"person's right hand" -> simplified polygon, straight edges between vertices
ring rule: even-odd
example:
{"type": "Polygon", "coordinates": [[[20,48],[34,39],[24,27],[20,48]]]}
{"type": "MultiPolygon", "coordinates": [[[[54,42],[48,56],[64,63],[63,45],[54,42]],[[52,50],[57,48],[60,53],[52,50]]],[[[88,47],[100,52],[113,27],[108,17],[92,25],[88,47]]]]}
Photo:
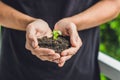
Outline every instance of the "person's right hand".
{"type": "MultiPolygon", "coordinates": [[[[52,62],[61,57],[60,56],[60,55],[55,53],[55,51],[51,49],[46,48],[42,48],[38,46],[38,43],[37,38],[40,38],[45,36],[50,37],[53,35],[51,34],[52,32],[47,23],[47,22],[44,21],[40,19],[39,19],[37,20],[36,20],[28,25],[26,29],[26,49],[30,50],[32,53],[34,55],[40,59],[44,61],[52,61],[52,62]]],[[[57,60],[56,63],[58,63],[57,60]]]]}

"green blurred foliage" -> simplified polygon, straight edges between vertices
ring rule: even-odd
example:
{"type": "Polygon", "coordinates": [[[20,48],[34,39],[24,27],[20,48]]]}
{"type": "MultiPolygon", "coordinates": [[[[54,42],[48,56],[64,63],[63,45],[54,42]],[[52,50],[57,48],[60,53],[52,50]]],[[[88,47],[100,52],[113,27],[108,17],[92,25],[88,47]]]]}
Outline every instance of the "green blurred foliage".
{"type": "MultiPolygon", "coordinates": [[[[120,14],[117,18],[107,23],[101,25],[100,28],[101,31],[100,32],[101,43],[100,44],[100,51],[116,59],[120,61],[120,14]]],[[[103,75],[105,74],[101,74],[101,80],[110,80],[103,75]]]]}
{"type": "Polygon", "coordinates": [[[120,14],[117,18],[109,22],[102,25],[101,25],[100,29],[101,29],[100,35],[101,39],[100,50],[101,51],[106,54],[120,61],[120,14]]]}
{"type": "Polygon", "coordinates": [[[101,73],[100,75],[101,79],[102,80],[111,80],[109,79],[108,78],[104,76],[105,75],[101,73]]]}

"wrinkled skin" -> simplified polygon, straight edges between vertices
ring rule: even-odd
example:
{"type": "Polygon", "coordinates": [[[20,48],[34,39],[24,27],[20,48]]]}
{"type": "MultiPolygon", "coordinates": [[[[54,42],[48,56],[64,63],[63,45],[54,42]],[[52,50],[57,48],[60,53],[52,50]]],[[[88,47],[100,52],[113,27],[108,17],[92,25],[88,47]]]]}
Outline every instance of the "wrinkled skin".
{"type": "Polygon", "coordinates": [[[52,32],[47,23],[44,21],[40,19],[36,20],[28,25],[26,29],[26,49],[30,50],[32,54],[39,58],[40,59],[44,61],[52,61],[53,63],[53,60],[60,58],[60,55],[55,53],[55,51],[50,49],[44,48],[39,47],[38,44],[37,38],[40,38],[44,36],[51,37],[51,32],[52,32]]]}
{"type": "Polygon", "coordinates": [[[65,50],[61,52],[61,56],[59,60],[58,66],[61,67],[65,64],[66,61],[70,59],[73,55],[75,55],[80,47],[81,47],[82,43],[82,42],[78,34],[77,29],[75,24],[66,20],[67,19],[63,19],[59,21],[58,21],[55,26],[54,29],[56,30],[60,30],[64,36],[70,36],[70,40],[71,46],[70,48],[65,50]]]}

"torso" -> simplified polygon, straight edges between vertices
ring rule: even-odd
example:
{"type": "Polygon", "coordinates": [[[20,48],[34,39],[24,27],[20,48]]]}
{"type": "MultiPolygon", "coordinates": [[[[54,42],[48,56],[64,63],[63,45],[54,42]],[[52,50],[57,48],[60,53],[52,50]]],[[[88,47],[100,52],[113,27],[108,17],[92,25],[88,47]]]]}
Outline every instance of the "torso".
{"type": "MultiPolygon", "coordinates": [[[[82,31],[79,31],[79,34],[83,42],[83,45],[75,56],[74,56],[69,60],[66,63],[64,67],[60,68],[54,63],[48,62],[44,62],[40,60],[31,54],[31,52],[25,49],[25,32],[15,30],[4,28],[3,27],[2,36],[2,51],[0,63],[0,79],[3,80],[99,80],[99,71],[97,59],[98,52],[99,36],[99,30],[96,26],[96,28],[94,28],[82,31]]],[[[43,20],[47,21],[50,26],[51,29],[53,29],[55,23],[62,18],[71,16],[81,12],[87,9],[97,2],[99,1],[97,0],[3,0],[3,2],[24,13],[30,16],[43,19],[43,20]]]]}

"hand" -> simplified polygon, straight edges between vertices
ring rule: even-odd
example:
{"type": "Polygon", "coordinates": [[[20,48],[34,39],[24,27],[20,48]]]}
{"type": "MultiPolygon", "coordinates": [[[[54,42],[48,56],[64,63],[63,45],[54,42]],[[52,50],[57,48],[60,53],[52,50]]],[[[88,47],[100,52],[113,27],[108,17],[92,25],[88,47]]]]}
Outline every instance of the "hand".
{"type": "Polygon", "coordinates": [[[38,45],[37,37],[38,38],[42,38],[40,37],[46,36],[50,37],[53,35],[51,34],[52,32],[47,23],[44,21],[40,19],[39,19],[37,20],[36,20],[28,25],[26,29],[26,49],[30,50],[32,53],[34,55],[40,59],[44,61],[52,61],[52,62],[56,59],[60,58],[60,55],[55,53],[55,51],[50,49],[44,48],[40,48],[38,45]]]}
{"type": "Polygon", "coordinates": [[[77,31],[76,26],[75,24],[64,19],[61,20],[55,24],[54,30],[55,29],[56,30],[60,30],[61,31],[63,35],[68,36],[70,36],[70,40],[71,46],[70,48],[65,50],[62,52],[61,53],[61,58],[59,60],[58,66],[61,67],[65,64],[65,62],[69,59],[74,55],[75,55],[80,47],[81,47],[82,43],[82,42],[79,36],[77,31]]]}

